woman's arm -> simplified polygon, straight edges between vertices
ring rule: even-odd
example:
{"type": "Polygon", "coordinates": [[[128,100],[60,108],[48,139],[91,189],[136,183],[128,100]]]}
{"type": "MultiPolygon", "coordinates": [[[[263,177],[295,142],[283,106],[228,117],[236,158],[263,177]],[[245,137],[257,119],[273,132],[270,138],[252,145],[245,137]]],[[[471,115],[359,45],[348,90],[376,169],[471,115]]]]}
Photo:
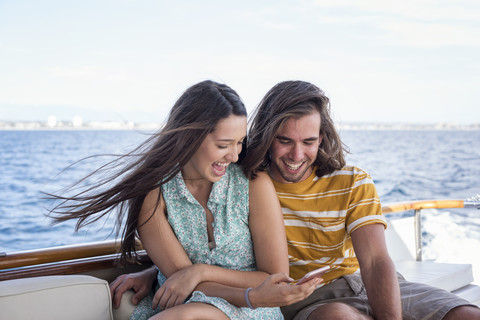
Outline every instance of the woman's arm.
{"type": "Polygon", "coordinates": [[[255,287],[259,285],[270,275],[276,273],[289,273],[288,254],[284,223],[279,202],[272,183],[268,175],[262,172],[258,174],[257,178],[249,182],[249,226],[252,238],[257,268],[257,272],[249,272],[248,277],[245,277],[245,271],[239,271],[231,270],[215,266],[203,265],[199,267],[197,271],[202,273],[202,281],[212,281],[229,286],[242,288],[255,287]]]}
{"type": "Polygon", "coordinates": [[[269,274],[278,273],[284,273],[289,274],[289,267],[287,243],[283,218],[279,201],[270,178],[266,173],[260,172],[255,180],[250,181],[250,215],[249,222],[255,253],[257,268],[259,271],[263,271],[269,274]]]}
{"type": "MultiPolygon", "coordinates": [[[[282,285],[277,282],[289,282],[288,274],[289,270],[287,245],[284,224],[280,206],[273,184],[266,173],[259,173],[255,180],[250,181],[249,190],[249,224],[252,237],[258,272],[251,272],[248,277],[242,276],[231,276],[228,281],[233,288],[226,287],[227,281],[218,281],[229,274],[219,271],[215,271],[216,279],[217,284],[202,283],[196,288],[208,295],[221,297],[238,306],[245,306],[244,289],[251,287],[259,287],[251,291],[252,302],[258,306],[273,306],[286,305],[294,302],[309,295],[315,286],[311,282],[306,286],[288,286],[282,285]],[[280,272],[284,276],[267,279],[269,275],[280,272]]],[[[214,271],[212,265],[209,270],[214,271]]]]}
{"type": "Polygon", "coordinates": [[[157,207],[157,200],[159,196],[160,187],[151,192],[146,196],[139,215],[138,230],[139,236],[143,246],[151,259],[161,272],[168,280],[155,295],[163,308],[170,307],[183,303],[188,296],[192,293],[194,289],[202,280],[199,273],[195,272],[186,273],[186,271],[194,267],[184,249],[176,237],[166,217],[166,207],[162,197],[157,207]]]}
{"type": "Polygon", "coordinates": [[[146,196],[140,212],[138,226],[139,224],[138,232],[141,241],[150,258],[159,269],[167,278],[179,270],[183,269],[192,265],[190,260],[184,249],[176,237],[168,221],[165,213],[166,207],[162,198],[158,206],[156,206],[160,190],[158,187],[146,196]]]}
{"type": "MultiPolygon", "coordinates": [[[[276,307],[289,305],[307,298],[316,288],[322,281],[320,278],[314,278],[300,285],[291,285],[287,283],[293,280],[284,273],[276,273],[269,276],[258,286],[253,288],[248,294],[250,302],[255,308],[260,307],[276,307]]],[[[245,297],[246,288],[228,287],[218,283],[210,282],[208,283],[201,283],[196,289],[204,292],[210,296],[218,296],[223,298],[233,304],[239,307],[249,307],[246,302],[245,297]],[[204,289],[208,284],[208,289],[204,289]]]]}
{"type": "MultiPolygon", "coordinates": [[[[228,286],[241,287],[246,288],[256,286],[263,282],[268,275],[266,272],[248,272],[249,277],[245,277],[246,272],[227,269],[216,266],[205,265],[203,264],[193,265],[181,244],[176,237],[169,223],[165,214],[166,210],[164,201],[161,200],[159,206],[155,208],[158,196],[159,189],[157,188],[149,193],[145,199],[140,213],[139,222],[139,235],[143,245],[149,256],[162,273],[168,278],[183,269],[195,269],[190,271],[191,276],[195,276],[199,282],[204,281],[213,281],[221,283],[228,286]]],[[[278,269],[278,272],[284,272],[288,271],[288,265],[286,269],[278,269]]],[[[257,225],[257,234],[262,232],[257,225]]],[[[253,188],[257,193],[262,191],[254,188],[253,188]]],[[[250,222],[252,225],[252,216],[250,222]]],[[[272,270],[267,273],[273,273],[272,270]]],[[[283,229],[279,232],[284,232],[283,229]]]]}
{"type": "MultiPolygon", "coordinates": [[[[203,283],[199,289],[209,295],[223,297],[230,302],[232,293],[236,298],[233,299],[239,303],[238,296],[243,301],[243,297],[236,288],[258,287],[272,272],[283,272],[288,271],[288,264],[285,247],[285,252],[267,249],[272,248],[277,238],[283,238],[282,243],[286,246],[283,225],[277,211],[277,222],[268,220],[268,212],[273,212],[271,207],[279,209],[278,200],[274,198],[273,204],[267,204],[268,197],[261,192],[269,192],[265,187],[269,181],[261,178],[250,184],[250,194],[257,194],[250,201],[250,222],[254,244],[255,253],[263,255],[257,262],[262,271],[239,271],[201,264],[192,264],[185,251],[176,237],[165,215],[165,206],[163,199],[156,208],[159,189],[152,190],[144,200],[139,219],[139,235],[143,245],[152,260],[159,269],[168,279],[155,295],[154,305],[159,304],[162,308],[169,307],[183,303],[188,296],[192,293],[197,285],[203,283]],[[275,232],[273,227],[281,222],[283,227],[278,231],[282,236],[268,235],[275,232]],[[260,222],[267,223],[266,230],[262,230],[260,222]],[[281,261],[279,252],[285,254],[285,262],[281,261]],[[261,202],[254,201],[256,197],[261,198],[261,202]],[[265,241],[271,244],[260,242],[265,241]]],[[[272,185],[270,192],[274,192],[272,185]]]]}
{"type": "MultiPolygon", "coordinates": [[[[270,275],[276,273],[284,273],[288,275],[289,271],[287,245],[284,225],[280,205],[270,178],[264,173],[260,173],[255,180],[250,181],[249,186],[249,226],[253,242],[254,252],[258,271],[248,272],[248,276],[245,276],[245,271],[236,271],[214,266],[203,265],[198,267],[197,271],[201,273],[203,281],[211,281],[228,286],[243,288],[254,287],[258,286],[270,275]]],[[[207,288],[201,288],[207,293],[207,288]]],[[[215,292],[217,296],[219,292],[215,292]]]]}

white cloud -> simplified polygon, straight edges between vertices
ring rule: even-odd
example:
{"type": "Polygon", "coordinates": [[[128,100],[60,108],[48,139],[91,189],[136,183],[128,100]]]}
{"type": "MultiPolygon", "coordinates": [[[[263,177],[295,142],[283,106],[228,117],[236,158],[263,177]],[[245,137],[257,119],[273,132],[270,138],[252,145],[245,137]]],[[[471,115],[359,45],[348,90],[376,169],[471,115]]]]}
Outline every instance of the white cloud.
{"type": "Polygon", "coordinates": [[[298,26],[297,26],[293,24],[282,23],[278,23],[267,21],[266,20],[263,24],[263,26],[269,29],[282,30],[293,30],[298,29],[298,26]]]}
{"type": "Polygon", "coordinates": [[[480,47],[480,28],[473,28],[462,25],[457,25],[437,23],[425,24],[426,23],[391,21],[382,24],[383,28],[390,33],[389,38],[384,40],[402,45],[421,47],[437,47],[457,45],[472,47],[480,47]]]}
{"type": "MultiPolygon", "coordinates": [[[[320,20],[325,23],[357,24],[364,27],[375,28],[383,36],[375,36],[384,41],[391,44],[416,47],[437,47],[459,45],[474,47],[480,47],[480,2],[441,0],[437,1],[415,0],[393,1],[371,0],[362,1],[348,0],[318,0],[313,3],[316,7],[344,8],[348,13],[347,15],[343,10],[340,16],[334,10],[320,20]]],[[[370,34],[365,37],[372,37],[370,34]]]]}
{"type": "Polygon", "coordinates": [[[412,19],[418,19],[424,21],[441,20],[445,19],[450,20],[469,20],[477,22],[480,17],[480,4],[478,1],[468,0],[406,0],[399,1],[387,0],[364,0],[360,1],[354,0],[314,0],[313,5],[321,7],[340,7],[349,8],[353,10],[357,9],[364,13],[379,14],[387,14],[396,15],[400,17],[412,19]]]}
{"type": "Polygon", "coordinates": [[[115,81],[124,81],[131,80],[131,75],[128,75],[126,70],[122,71],[117,68],[114,70],[110,70],[105,68],[94,66],[67,67],[66,67],[55,66],[55,67],[48,68],[48,73],[51,77],[58,78],[81,78],[94,80],[115,81]]]}
{"type": "Polygon", "coordinates": [[[53,77],[68,78],[91,77],[97,76],[102,73],[97,68],[89,66],[85,66],[81,67],[76,67],[78,68],[70,67],[53,67],[48,69],[48,73],[53,77]]]}

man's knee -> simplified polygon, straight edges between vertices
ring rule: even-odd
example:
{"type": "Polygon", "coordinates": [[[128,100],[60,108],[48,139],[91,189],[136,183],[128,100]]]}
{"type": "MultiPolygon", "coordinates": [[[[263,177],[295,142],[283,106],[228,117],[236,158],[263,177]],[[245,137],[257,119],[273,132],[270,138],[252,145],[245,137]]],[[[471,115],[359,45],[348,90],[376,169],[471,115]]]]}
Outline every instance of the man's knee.
{"type": "Polygon", "coordinates": [[[475,307],[471,306],[461,306],[453,309],[449,311],[443,319],[444,320],[455,320],[464,319],[479,320],[480,318],[480,308],[475,307]]]}
{"type": "Polygon", "coordinates": [[[361,320],[374,319],[369,316],[346,304],[342,303],[335,302],[326,304],[320,306],[312,312],[308,318],[308,320],[313,320],[330,319],[334,320],[338,319],[347,320],[361,320]]]}

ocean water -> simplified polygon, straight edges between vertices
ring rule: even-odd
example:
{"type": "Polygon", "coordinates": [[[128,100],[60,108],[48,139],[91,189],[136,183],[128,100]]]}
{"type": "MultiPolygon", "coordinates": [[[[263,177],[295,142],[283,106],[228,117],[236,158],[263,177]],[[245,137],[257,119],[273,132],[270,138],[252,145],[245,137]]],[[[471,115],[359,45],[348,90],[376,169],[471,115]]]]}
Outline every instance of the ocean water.
{"type": "Polygon", "coordinates": [[[52,226],[51,220],[46,216],[48,208],[52,208],[52,202],[44,199],[42,192],[56,192],[76,182],[91,172],[111,158],[107,157],[95,157],[75,164],[79,160],[92,155],[126,153],[147,138],[145,134],[134,131],[94,131],[84,130],[54,131],[41,130],[37,131],[0,131],[0,182],[0,252],[7,252],[70,244],[114,238],[113,230],[113,219],[104,221],[97,224],[85,227],[78,232],[74,232],[75,220],[52,226]]]}
{"type": "MultiPolygon", "coordinates": [[[[108,219],[74,232],[75,221],[70,221],[54,226],[46,215],[50,202],[43,199],[41,191],[52,192],[67,186],[82,178],[111,157],[96,157],[77,163],[65,170],[70,165],[80,159],[97,154],[115,154],[128,152],[147,138],[145,133],[133,131],[90,131],[86,130],[54,131],[0,131],[0,252],[8,252],[115,238],[112,219],[108,219]]],[[[340,135],[351,151],[347,156],[347,163],[360,167],[370,173],[374,180],[382,202],[387,203],[412,200],[437,199],[465,199],[480,193],[480,131],[383,131],[343,130],[340,135]]],[[[480,249],[480,210],[471,209],[430,210],[424,214],[423,233],[424,250],[423,259],[447,262],[473,263],[476,281],[480,280],[480,256],[473,254],[480,249]]]]}
{"type": "MultiPolygon", "coordinates": [[[[344,131],[341,136],[352,152],[347,158],[348,163],[354,164],[369,172],[375,182],[382,204],[413,200],[440,199],[465,199],[480,194],[480,131],[344,131]]],[[[454,263],[469,263],[473,265],[475,283],[480,285],[480,257],[477,253],[480,249],[480,210],[468,208],[458,209],[423,210],[422,221],[423,259],[454,263]]]]}

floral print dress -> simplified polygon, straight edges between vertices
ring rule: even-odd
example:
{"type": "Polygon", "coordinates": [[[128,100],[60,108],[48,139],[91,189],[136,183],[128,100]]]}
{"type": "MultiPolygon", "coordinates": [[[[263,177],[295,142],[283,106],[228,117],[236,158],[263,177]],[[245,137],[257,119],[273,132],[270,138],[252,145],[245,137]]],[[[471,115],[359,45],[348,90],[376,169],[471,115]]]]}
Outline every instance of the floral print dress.
{"type": "MultiPolygon", "coordinates": [[[[209,246],[205,212],[203,208],[188,190],[180,173],[173,179],[162,186],[162,194],[166,204],[168,215],[168,220],[178,239],[193,263],[209,264],[235,270],[250,271],[256,270],[255,260],[252,241],[248,222],[249,214],[249,182],[238,165],[231,164],[220,181],[214,183],[207,204],[214,218],[213,223],[215,246],[212,250],[209,246]]],[[[236,307],[220,297],[210,297],[199,291],[195,291],[186,302],[200,302],[210,304],[221,310],[231,319],[284,319],[279,308],[261,308],[253,309],[236,307]]],[[[131,318],[135,320],[147,319],[160,311],[151,309],[153,292],[139,303],[131,318]]],[[[166,280],[165,276],[158,272],[158,289],[166,280]]]]}

